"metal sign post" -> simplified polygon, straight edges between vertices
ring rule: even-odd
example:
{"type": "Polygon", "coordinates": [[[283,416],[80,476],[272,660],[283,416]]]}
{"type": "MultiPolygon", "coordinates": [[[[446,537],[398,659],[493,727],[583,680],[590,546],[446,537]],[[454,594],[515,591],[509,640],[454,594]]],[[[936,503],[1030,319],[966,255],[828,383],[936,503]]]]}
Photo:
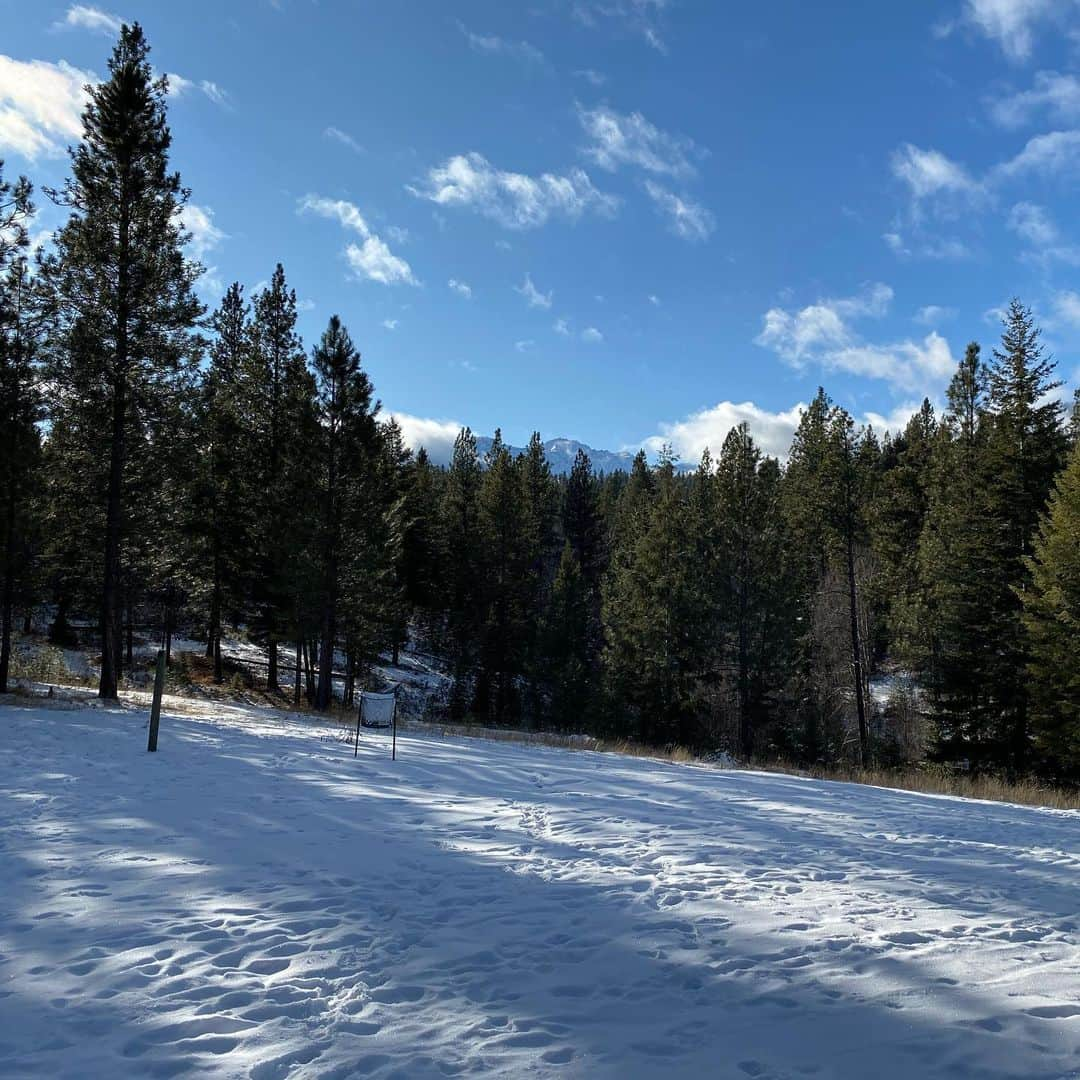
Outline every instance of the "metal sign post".
{"type": "Polygon", "coordinates": [[[395,689],[393,710],[392,717],[392,761],[396,761],[396,726],[397,704],[397,698],[396,691],[395,689]]]}
{"type": "Polygon", "coordinates": [[[361,723],[363,712],[363,706],[364,700],[363,691],[361,691],[359,708],[358,708],[356,732],[354,750],[354,758],[358,756],[358,745],[361,723]]]}

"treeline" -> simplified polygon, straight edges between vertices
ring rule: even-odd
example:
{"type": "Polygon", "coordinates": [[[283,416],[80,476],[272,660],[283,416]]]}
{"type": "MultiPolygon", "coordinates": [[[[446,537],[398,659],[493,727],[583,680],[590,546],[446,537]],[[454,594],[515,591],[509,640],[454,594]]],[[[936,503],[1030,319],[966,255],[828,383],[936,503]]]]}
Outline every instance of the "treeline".
{"type": "Polygon", "coordinates": [[[804,414],[785,464],[763,454],[741,425],[689,475],[667,454],[654,467],[639,453],[630,472],[597,477],[582,453],[566,478],[551,475],[538,434],[516,458],[498,435],[482,460],[471,431],[461,432],[448,468],[408,451],[394,422],[384,419],[356,349],[336,315],[308,357],[296,332],[297,306],[281,265],[250,303],[236,284],[209,315],[193,293],[202,268],[185,258],[180,212],[188,196],[169,164],[165,82],[154,79],[141,30],[124,28],[104,83],[92,89],[68,184],[51,196],[71,211],[47,255],[26,256],[32,194],[26,180],[0,188],[3,619],[0,689],[6,688],[14,616],[51,604],[53,640],[69,642],[71,619],[93,612],[100,628],[102,697],[113,697],[133,660],[136,627],[203,627],[216,679],[224,679],[223,628],[243,623],[269,650],[268,687],[278,688],[280,663],[296,666],[295,695],[327,708],[335,669],[345,663],[345,700],[374,661],[415,639],[445,659],[453,679],[446,715],[491,724],[568,730],[806,761],[968,760],[975,768],[1080,776],[1080,411],[1067,418],[1029,309],[1013,301],[991,356],[969,345],[938,417],[927,401],[901,434],[879,437],[820,392],[804,414]]]}

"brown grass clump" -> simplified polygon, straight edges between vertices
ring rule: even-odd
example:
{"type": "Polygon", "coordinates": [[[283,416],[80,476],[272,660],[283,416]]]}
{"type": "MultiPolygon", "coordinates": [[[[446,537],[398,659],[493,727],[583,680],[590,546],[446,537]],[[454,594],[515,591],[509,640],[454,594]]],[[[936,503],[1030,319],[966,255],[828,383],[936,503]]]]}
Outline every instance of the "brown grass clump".
{"type": "Polygon", "coordinates": [[[1064,810],[1080,810],[1080,789],[1059,786],[1033,777],[1012,781],[990,774],[973,774],[932,767],[915,767],[888,769],[871,767],[863,769],[852,766],[819,766],[803,767],[776,760],[753,762],[753,768],[822,780],[852,783],[923,793],[944,795],[1064,810]]]}

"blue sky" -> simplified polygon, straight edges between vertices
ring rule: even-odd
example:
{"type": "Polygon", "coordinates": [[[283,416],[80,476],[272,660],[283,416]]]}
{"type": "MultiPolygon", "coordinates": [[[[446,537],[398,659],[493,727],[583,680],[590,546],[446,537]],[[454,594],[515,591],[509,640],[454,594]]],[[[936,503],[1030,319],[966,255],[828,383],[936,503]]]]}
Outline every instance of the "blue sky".
{"type": "MultiPolygon", "coordinates": [[[[1067,384],[1080,385],[1080,237],[1075,190],[1080,171],[1080,5],[1072,0],[947,0],[941,3],[716,4],[705,0],[393,0],[190,0],[184,3],[111,0],[100,5],[0,0],[0,150],[9,173],[26,172],[39,186],[63,179],[85,79],[103,75],[117,20],[142,21],[158,68],[173,75],[174,159],[192,193],[193,248],[209,269],[202,291],[211,304],[233,278],[254,288],[282,261],[303,305],[301,330],[310,347],[333,312],[344,318],[384,401],[413,437],[443,448],[459,423],[522,444],[533,429],[612,449],[670,442],[691,461],[744,418],[771,452],[783,452],[798,412],[820,384],[861,419],[898,424],[926,394],[937,402],[968,339],[993,344],[998,312],[1013,294],[1034,306],[1067,384]]],[[[47,204],[38,223],[43,235],[61,219],[47,204]]]]}

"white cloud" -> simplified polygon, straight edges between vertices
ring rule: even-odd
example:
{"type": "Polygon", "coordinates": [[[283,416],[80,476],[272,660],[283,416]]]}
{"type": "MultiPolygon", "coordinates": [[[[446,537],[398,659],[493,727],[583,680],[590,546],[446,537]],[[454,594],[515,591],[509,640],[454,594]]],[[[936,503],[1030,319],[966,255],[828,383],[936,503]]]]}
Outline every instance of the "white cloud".
{"type": "Polygon", "coordinates": [[[323,133],[324,137],[331,139],[345,146],[354,152],[360,154],[364,153],[364,148],[352,135],[334,126],[329,126],[325,128],[323,133]]]}
{"type": "Polygon", "coordinates": [[[583,342],[594,344],[602,343],[604,339],[603,334],[595,327],[590,326],[583,330],[581,336],[583,342]]]}
{"type": "Polygon", "coordinates": [[[806,405],[800,402],[787,410],[770,412],[749,401],[740,403],[723,401],[712,407],[702,410],[674,423],[660,423],[660,433],[645,440],[642,445],[650,452],[657,453],[668,443],[683,461],[692,462],[698,461],[707,447],[714,457],[718,456],[724,441],[730,431],[741,423],[746,423],[759,447],[766,453],[786,459],[795,432],[806,405]]]}
{"type": "Polygon", "coordinates": [[[823,300],[794,312],[776,306],[765,313],[761,333],[754,339],[756,344],[772,350],[792,366],[801,369],[812,361],[829,370],[841,370],[861,376],[885,380],[896,386],[911,389],[921,388],[928,380],[936,381],[950,374],[955,365],[946,340],[933,330],[922,342],[906,340],[884,345],[866,343],[849,323],[853,319],[884,316],[894,295],[890,287],[877,283],[855,297],[823,300]]]}
{"type": "Polygon", "coordinates": [[[1035,74],[1032,89],[1001,97],[990,104],[991,117],[1001,126],[1011,128],[1022,126],[1040,110],[1045,109],[1056,119],[1070,121],[1080,116],[1080,79],[1071,74],[1063,74],[1053,71],[1042,71],[1035,74]]]}
{"type": "Polygon", "coordinates": [[[648,302],[654,306],[660,306],[661,302],[660,298],[654,294],[650,294],[648,297],[648,302]]]}
{"type": "Polygon", "coordinates": [[[64,18],[54,24],[54,28],[77,29],[82,29],[114,36],[119,35],[124,20],[120,17],[88,5],[76,4],[68,8],[64,18]]]}
{"type": "Polygon", "coordinates": [[[855,344],[825,352],[821,358],[826,368],[846,371],[852,374],[884,380],[909,390],[918,390],[926,386],[928,381],[935,383],[949,377],[957,365],[946,340],[934,330],[921,342],[907,340],[887,345],[855,344]]]}
{"type": "Polygon", "coordinates": [[[861,419],[863,424],[872,426],[877,433],[881,434],[885,432],[898,433],[905,429],[912,416],[920,411],[923,399],[906,401],[896,406],[885,415],[874,411],[867,411],[861,419]]]}
{"type": "Polygon", "coordinates": [[[881,317],[886,313],[893,297],[893,289],[882,283],[874,283],[857,296],[822,300],[794,312],[778,307],[770,308],[764,316],[762,330],[754,342],[771,350],[798,367],[805,358],[814,358],[826,350],[847,346],[856,339],[845,320],[862,317],[881,317]]]}
{"type": "Polygon", "coordinates": [[[523,284],[513,289],[525,298],[529,307],[537,307],[550,310],[553,300],[553,290],[546,293],[540,292],[533,283],[530,274],[526,273],[523,284]]]}
{"type": "Polygon", "coordinates": [[[920,233],[915,240],[910,242],[899,232],[894,231],[883,234],[883,239],[890,250],[900,258],[920,257],[937,260],[962,259],[970,257],[971,252],[963,242],[956,238],[927,235],[920,233]]]}
{"type": "Polygon", "coordinates": [[[188,247],[194,260],[202,261],[208,253],[218,246],[228,236],[213,223],[213,210],[190,202],[182,207],[179,215],[182,226],[190,235],[188,247]]]}
{"type": "Polygon", "coordinates": [[[472,299],[472,288],[466,283],[452,278],[448,282],[448,287],[457,294],[465,299],[472,299]]]}
{"type": "Polygon", "coordinates": [[[166,77],[168,82],[168,97],[173,98],[179,98],[195,91],[201,92],[212,102],[221,107],[228,107],[230,103],[228,94],[220,85],[210,80],[192,80],[176,73],[168,73],[166,77]]]}
{"type": "Polygon", "coordinates": [[[1013,179],[1031,173],[1046,175],[1074,169],[1080,162],[1080,130],[1047,132],[1031,138],[1020,152],[1011,159],[996,166],[992,172],[993,179],[1013,179]]]}
{"type": "Polygon", "coordinates": [[[494,220],[506,228],[525,229],[541,226],[554,216],[574,221],[588,211],[611,217],[618,207],[618,199],[595,189],[585,170],[574,168],[565,175],[545,173],[537,177],[496,169],[480,154],[474,152],[452,157],[442,165],[430,169],[422,185],[407,187],[412,194],[442,206],[455,206],[469,208],[494,220]]]}
{"type": "Polygon", "coordinates": [[[424,447],[433,462],[439,464],[448,464],[452,457],[454,442],[464,426],[456,421],[417,417],[403,412],[391,412],[390,416],[395,420],[401,429],[404,443],[414,451],[424,447]]]}
{"type": "Polygon", "coordinates": [[[653,173],[678,177],[694,175],[695,169],[688,157],[696,151],[694,141],[685,136],[668,134],[649,122],[641,113],[621,114],[605,105],[591,110],[578,108],[579,121],[591,142],[584,150],[585,155],[597,165],[612,172],[624,165],[632,165],[653,173]]]}
{"type": "Polygon", "coordinates": [[[570,333],[568,321],[564,318],[558,318],[553,325],[553,328],[555,332],[562,336],[569,336],[570,333]]]}
{"type": "Polygon", "coordinates": [[[919,200],[942,193],[968,194],[978,190],[978,186],[962,167],[935,149],[924,150],[906,142],[894,152],[891,163],[893,174],[908,185],[914,199],[919,200]]]}
{"type": "Polygon", "coordinates": [[[345,256],[350,266],[359,277],[374,281],[386,285],[404,284],[415,285],[419,284],[406,260],[394,255],[384,241],[376,235],[370,235],[361,244],[349,243],[345,249],[345,256]]]}
{"type": "Polygon", "coordinates": [[[1080,294],[1074,291],[1061,291],[1054,296],[1053,303],[1054,311],[1059,319],[1074,326],[1080,326],[1080,294]]]}
{"type": "Polygon", "coordinates": [[[299,212],[311,212],[323,217],[337,220],[342,227],[358,233],[362,239],[362,243],[349,242],[344,251],[347,262],[358,277],[387,285],[407,284],[415,286],[419,283],[407,261],[392,253],[387,244],[372,231],[359,209],[353,204],[343,200],[334,200],[309,194],[299,202],[299,212]]]}
{"type": "Polygon", "coordinates": [[[96,83],[96,76],[62,61],[55,64],[44,61],[19,61],[0,54],[0,150],[10,150],[32,161],[42,156],[56,156],[62,153],[66,143],[78,141],[82,134],[81,114],[86,104],[85,85],[96,83]]]}
{"type": "Polygon", "coordinates": [[[485,35],[473,32],[458,20],[457,25],[460,31],[464,35],[473,51],[483,54],[508,56],[526,63],[540,65],[545,63],[544,53],[525,40],[512,41],[493,35],[485,35]]]}
{"type": "Polygon", "coordinates": [[[645,181],[645,188],[660,213],[669,219],[669,228],[674,234],[691,241],[702,241],[708,238],[715,228],[715,221],[711,212],[703,206],[685,197],[679,196],[650,179],[645,181]]]}
{"type": "Polygon", "coordinates": [[[650,47],[663,54],[668,50],[660,32],[660,21],[665,10],[670,6],[671,0],[572,0],[572,11],[575,18],[584,25],[595,26],[602,20],[607,20],[620,22],[642,38],[650,47]]]}
{"type": "Polygon", "coordinates": [[[1073,0],[966,0],[963,21],[1000,45],[1007,58],[1015,62],[1026,60],[1032,52],[1035,25],[1044,19],[1059,14],[1073,6],[1073,0]]]}
{"type": "MultiPolygon", "coordinates": [[[[682,420],[658,425],[661,433],[645,439],[641,445],[649,452],[658,454],[665,445],[670,445],[681,461],[693,463],[699,460],[707,447],[715,461],[728,434],[741,423],[746,423],[755,442],[764,453],[786,461],[793,437],[807,406],[800,401],[787,410],[769,411],[750,401],[738,403],[725,400],[712,407],[694,413],[682,420]]],[[[885,414],[869,411],[857,419],[858,423],[872,425],[878,433],[902,431],[910,418],[922,407],[920,401],[906,401],[885,414]]]]}
{"type": "Polygon", "coordinates": [[[1012,207],[1007,222],[1008,227],[1030,243],[1046,246],[1057,243],[1059,235],[1056,227],[1043,208],[1030,202],[1019,202],[1012,207]]]}
{"type": "Polygon", "coordinates": [[[531,339],[524,340],[520,340],[515,343],[514,347],[518,352],[523,353],[531,349],[535,345],[535,341],[531,339]]]}
{"type": "Polygon", "coordinates": [[[607,77],[603,74],[593,69],[582,69],[574,72],[575,76],[583,79],[593,86],[598,88],[606,83],[607,77]]]}
{"type": "Polygon", "coordinates": [[[382,326],[389,331],[395,331],[400,323],[398,319],[387,318],[382,321],[382,326]]]}
{"type": "Polygon", "coordinates": [[[927,305],[920,308],[914,316],[914,321],[926,326],[933,326],[955,317],[957,312],[954,308],[935,305],[927,305]]]}

